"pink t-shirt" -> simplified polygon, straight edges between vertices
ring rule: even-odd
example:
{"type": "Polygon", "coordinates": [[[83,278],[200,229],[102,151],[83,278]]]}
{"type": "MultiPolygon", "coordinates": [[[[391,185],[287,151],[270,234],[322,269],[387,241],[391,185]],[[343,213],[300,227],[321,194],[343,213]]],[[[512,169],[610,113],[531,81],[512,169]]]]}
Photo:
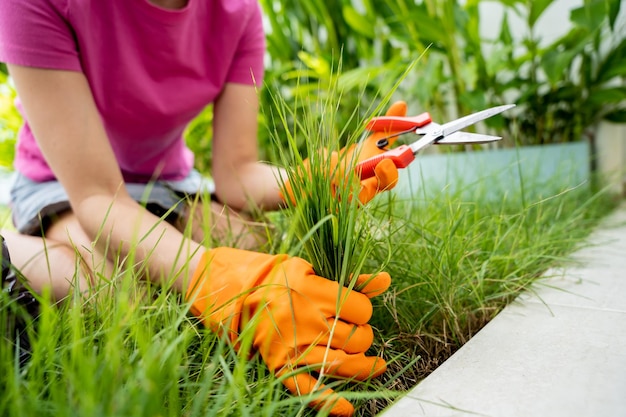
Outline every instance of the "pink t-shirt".
{"type": "MultiPolygon", "coordinates": [[[[265,44],[260,7],[256,0],[190,0],[185,8],[178,10],[167,10],[154,5],[147,0],[0,0],[0,61],[20,65],[83,72],[88,80],[110,141],[126,181],[145,182],[158,170],[161,179],[176,180],[184,178],[193,167],[193,156],[181,138],[187,124],[207,105],[213,102],[226,83],[262,84],[265,44]]],[[[55,178],[44,159],[26,122],[19,134],[15,163],[16,169],[33,180],[41,182],[55,178]]]]}

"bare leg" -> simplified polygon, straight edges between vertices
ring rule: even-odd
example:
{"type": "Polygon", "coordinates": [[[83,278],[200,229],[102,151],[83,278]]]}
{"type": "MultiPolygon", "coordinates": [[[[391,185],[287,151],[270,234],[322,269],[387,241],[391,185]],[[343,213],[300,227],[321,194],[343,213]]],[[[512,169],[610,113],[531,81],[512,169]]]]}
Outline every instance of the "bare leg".
{"type": "Polygon", "coordinates": [[[45,289],[49,289],[54,300],[61,300],[69,294],[74,286],[78,285],[82,288],[87,288],[89,280],[87,278],[88,274],[81,265],[82,261],[73,249],[62,243],[53,240],[24,235],[9,231],[1,231],[5,239],[10,253],[12,263],[26,276],[33,291],[40,293],[45,289]]]}
{"type": "MultiPolygon", "coordinates": [[[[49,288],[55,300],[61,300],[79,287],[81,292],[88,291],[100,275],[110,280],[115,270],[112,256],[108,257],[98,251],[82,229],[75,215],[69,211],[62,214],[47,230],[45,238],[30,236],[8,231],[1,232],[7,242],[12,262],[27,278],[32,289],[40,293],[45,288],[49,288]]],[[[205,236],[210,236],[211,240],[205,243],[210,246],[228,246],[257,251],[267,243],[270,230],[268,224],[254,221],[251,216],[236,212],[220,203],[197,201],[187,207],[187,214],[176,226],[183,232],[190,233],[191,238],[198,242],[204,242],[205,236]]]]}
{"type": "Polygon", "coordinates": [[[59,215],[58,217],[46,232],[46,238],[57,242],[61,242],[68,247],[80,254],[84,263],[93,278],[97,278],[100,275],[110,279],[114,272],[113,255],[108,260],[106,255],[97,250],[91,240],[82,229],[77,218],[73,212],[68,211],[59,215]]]}
{"type": "Polygon", "coordinates": [[[45,238],[30,236],[8,231],[2,231],[8,246],[12,262],[23,274],[27,278],[32,289],[40,293],[45,288],[50,288],[51,293],[55,300],[61,300],[74,291],[86,292],[90,289],[97,278],[101,273],[109,279],[113,272],[113,264],[93,248],[90,241],[80,226],[76,217],[72,212],[68,211],[59,215],[58,219],[47,229],[45,238]]]}
{"type": "Polygon", "coordinates": [[[210,247],[219,246],[227,246],[250,250],[260,250],[268,241],[268,234],[272,228],[269,224],[255,221],[251,216],[245,213],[237,212],[218,202],[195,201],[187,207],[186,216],[176,226],[180,230],[189,234],[194,241],[206,244],[210,247]]]}

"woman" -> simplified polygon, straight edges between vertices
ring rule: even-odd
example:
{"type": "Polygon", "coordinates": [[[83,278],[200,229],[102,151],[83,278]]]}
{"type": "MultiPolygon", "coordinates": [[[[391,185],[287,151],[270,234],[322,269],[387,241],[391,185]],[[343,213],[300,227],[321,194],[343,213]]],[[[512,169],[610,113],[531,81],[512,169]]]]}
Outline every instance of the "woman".
{"type": "MultiPolygon", "coordinates": [[[[367,284],[362,292],[343,290],[349,299],[341,312],[341,327],[332,340],[320,328],[328,329],[328,320],[335,316],[339,291],[336,283],[315,276],[309,264],[302,260],[224,247],[210,248],[202,230],[231,230],[238,236],[247,232],[250,224],[243,213],[252,209],[275,209],[281,205],[280,178],[284,176],[279,168],[259,162],[256,142],[258,99],[255,87],[263,80],[264,38],[259,4],[251,0],[0,0],[0,62],[5,62],[14,81],[25,123],[19,137],[15,163],[16,179],[11,193],[14,222],[19,233],[3,232],[14,266],[27,277],[31,288],[37,292],[49,286],[54,299],[63,299],[72,291],[83,291],[95,283],[97,274],[113,270],[113,254],[132,255],[146,266],[146,277],[186,295],[192,310],[206,325],[229,334],[234,342],[244,322],[240,317],[257,313],[262,315],[254,345],[270,368],[280,375],[306,361],[308,366],[335,363],[326,371],[337,376],[363,378],[378,375],[386,370],[384,360],[363,354],[372,343],[369,297],[381,293],[389,284],[388,274],[359,278],[367,284]],[[207,221],[201,204],[187,204],[202,195],[203,187],[199,174],[193,170],[193,157],[181,138],[186,125],[208,104],[213,104],[213,213],[207,221]],[[307,349],[321,340],[332,347],[327,363],[317,349],[326,350],[326,345],[307,349]],[[302,303],[295,312],[290,303],[297,297],[302,303]],[[189,238],[181,232],[188,226],[192,231],[189,238]],[[311,290],[312,279],[320,282],[311,290]],[[76,250],[80,255],[77,271],[76,250]],[[279,332],[271,323],[278,321],[279,332]]],[[[351,415],[352,404],[324,390],[313,406],[330,406],[334,415],[351,415]]],[[[362,185],[372,195],[395,184],[398,172],[386,163],[380,177],[362,185]]],[[[316,379],[302,372],[284,383],[293,393],[306,394],[314,390],[316,379]]],[[[255,242],[248,233],[242,243],[249,250],[255,242]]]]}

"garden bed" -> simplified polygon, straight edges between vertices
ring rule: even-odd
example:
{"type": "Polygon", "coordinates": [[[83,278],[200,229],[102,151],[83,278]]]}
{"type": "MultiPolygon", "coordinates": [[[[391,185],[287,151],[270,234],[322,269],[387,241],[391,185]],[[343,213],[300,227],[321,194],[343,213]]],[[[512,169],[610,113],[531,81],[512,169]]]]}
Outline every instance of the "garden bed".
{"type": "MultiPolygon", "coordinates": [[[[575,175],[552,175],[532,186],[519,167],[510,165],[518,175],[515,187],[501,181],[503,172],[471,180],[471,187],[460,178],[448,177],[448,187],[420,186],[382,195],[358,213],[366,221],[371,245],[363,269],[388,271],[393,279],[391,290],[374,301],[375,344],[371,352],[387,358],[390,370],[379,379],[364,383],[331,383],[356,404],[359,416],[373,416],[432,372],[466,342],[514,298],[538,279],[546,269],[565,260],[614,204],[610,196],[593,191],[588,181],[575,175]]],[[[297,399],[286,394],[283,386],[268,373],[262,362],[238,356],[221,340],[187,317],[185,306],[177,296],[139,283],[132,270],[120,269],[98,289],[88,301],[77,300],[43,310],[31,364],[21,371],[10,361],[11,353],[3,343],[0,355],[0,373],[6,376],[0,384],[4,394],[0,406],[2,415],[180,416],[219,415],[276,416],[316,415],[297,399]]],[[[412,184],[437,174],[436,170],[418,164],[400,180],[412,184]]],[[[277,220],[289,219],[287,211],[278,215],[277,220]]]]}

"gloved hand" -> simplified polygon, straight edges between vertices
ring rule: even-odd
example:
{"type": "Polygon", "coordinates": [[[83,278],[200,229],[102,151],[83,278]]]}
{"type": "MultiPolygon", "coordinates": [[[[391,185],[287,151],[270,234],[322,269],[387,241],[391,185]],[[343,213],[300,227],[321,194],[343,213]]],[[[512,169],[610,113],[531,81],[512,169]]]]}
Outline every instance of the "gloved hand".
{"type": "MultiPolygon", "coordinates": [[[[372,134],[361,143],[354,144],[337,152],[332,152],[327,159],[330,161],[329,172],[333,173],[330,179],[332,195],[336,195],[336,191],[345,177],[347,169],[353,169],[361,161],[383,153],[397,140],[397,136],[389,136],[401,131],[379,131],[372,134]],[[381,149],[377,145],[379,139],[387,138],[387,145],[381,149]]],[[[379,193],[394,188],[398,180],[398,171],[394,164],[391,160],[384,159],[374,167],[375,176],[361,181],[358,196],[359,201],[364,205],[379,193]]],[[[406,116],[407,106],[404,101],[397,101],[387,110],[386,115],[391,116],[406,116]]],[[[294,192],[288,180],[284,186],[291,202],[295,204],[294,192]]],[[[304,160],[304,169],[310,173],[310,160],[304,160]]],[[[327,150],[323,149],[324,154],[322,160],[327,160],[326,156],[327,150]]]]}
{"type": "Polygon", "coordinates": [[[315,275],[311,265],[303,259],[284,255],[271,255],[228,248],[217,248],[206,251],[186,291],[186,297],[191,303],[191,312],[202,320],[205,325],[213,330],[226,333],[236,346],[239,334],[251,331],[253,348],[258,351],[270,370],[283,379],[283,384],[295,395],[316,394],[309,405],[317,409],[326,408],[334,416],[351,416],[355,410],[352,404],[319,382],[315,376],[298,368],[306,367],[330,376],[363,380],[380,375],[386,370],[386,362],[381,358],[364,355],[373,342],[373,331],[368,322],[372,314],[371,298],[384,292],[390,286],[390,276],[386,273],[359,276],[355,287],[358,291],[342,287],[338,283],[315,275]]]}

